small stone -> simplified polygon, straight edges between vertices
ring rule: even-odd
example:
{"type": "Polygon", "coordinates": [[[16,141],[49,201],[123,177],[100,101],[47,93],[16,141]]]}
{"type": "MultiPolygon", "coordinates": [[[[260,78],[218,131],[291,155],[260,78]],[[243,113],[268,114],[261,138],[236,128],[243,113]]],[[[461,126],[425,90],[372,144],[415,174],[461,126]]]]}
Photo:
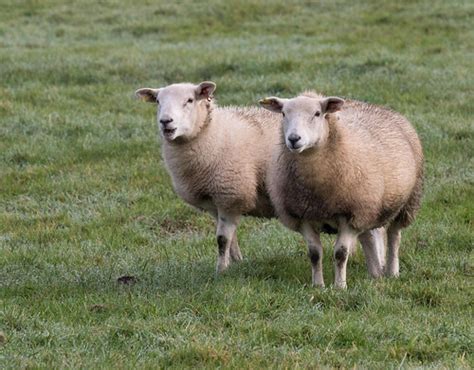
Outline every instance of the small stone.
{"type": "Polygon", "coordinates": [[[133,285],[138,282],[138,278],[137,278],[133,276],[125,275],[118,278],[117,281],[119,284],[128,285],[133,285]]]}
{"type": "Polygon", "coordinates": [[[102,312],[106,311],[107,307],[106,305],[102,304],[95,304],[91,306],[90,305],[89,310],[92,312],[102,312]]]}

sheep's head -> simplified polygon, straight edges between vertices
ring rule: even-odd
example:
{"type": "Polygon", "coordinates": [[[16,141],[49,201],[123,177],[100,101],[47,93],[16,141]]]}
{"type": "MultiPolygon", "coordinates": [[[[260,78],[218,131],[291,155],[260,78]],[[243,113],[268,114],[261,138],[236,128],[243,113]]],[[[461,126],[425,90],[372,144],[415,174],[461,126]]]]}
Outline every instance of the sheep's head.
{"type": "Polygon", "coordinates": [[[307,149],[320,146],[324,144],[328,136],[329,130],[327,114],[340,110],[344,103],[343,99],[336,97],[314,97],[302,95],[291,99],[285,99],[274,97],[265,98],[259,102],[261,106],[271,111],[283,114],[283,126],[285,142],[290,151],[300,153],[307,149]]]}
{"type": "Polygon", "coordinates": [[[154,103],[158,105],[157,115],[158,125],[163,138],[169,142],[175,142],[186,141],[191,139],[198,135],[203,123],[207,118],[209,102],[216,87],[215,83],[211,82],[203,82],[197,85],[187,83],[173,84],[166,87],[156,89],[148,88],[143,88],[136,91],[136,96],[148,102],[154,103]]]}

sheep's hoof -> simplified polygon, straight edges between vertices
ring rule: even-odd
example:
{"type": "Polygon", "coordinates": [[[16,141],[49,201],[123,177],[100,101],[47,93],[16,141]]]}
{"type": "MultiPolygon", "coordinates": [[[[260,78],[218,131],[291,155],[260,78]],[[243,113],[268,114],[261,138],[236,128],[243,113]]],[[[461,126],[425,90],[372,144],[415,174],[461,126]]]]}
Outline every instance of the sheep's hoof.
{"type": "Polygon", "coordinates": [[[218,276],[223,274],[227,269],[228,268],[224,268],[217,266],[219,267],[216,267],[215,275],[218,276]]]}
{"type": "Polygon", "coordinates": [[[336,282],[334,285],[335,288],[338,289],[347,289],[347,283],[344,281],[340,282],[336,282]]]}
{"type": "Polygon", "coordinates": [[[381,270],[376,271],[372,271],[370,274],[370,277],[373,279],[379,279],[383,277],[384,276],[384,272],[382,268],[381,270]]]}
{"type": "Polygon", "coordinates": [[[236,242],[233,242],[230,247],[229,253],[230,251],[230,256],[231,260],[237,262],[242,260],[242,255],[239,246],[236,242]]]}
{"type": "Polygon", "coordinates": [[[216,268],[216,276],[221,274],[227,270],[230,264],[229,261],[220,261],[220,259],[217,263],[216,268]]]}
{"type": "Polygon", "coordinates": [[[241,254],[239,253],[233,253],[231,249],[231,258],[233,262],[237,262],[242,261],[243,258],[241,254]]]}

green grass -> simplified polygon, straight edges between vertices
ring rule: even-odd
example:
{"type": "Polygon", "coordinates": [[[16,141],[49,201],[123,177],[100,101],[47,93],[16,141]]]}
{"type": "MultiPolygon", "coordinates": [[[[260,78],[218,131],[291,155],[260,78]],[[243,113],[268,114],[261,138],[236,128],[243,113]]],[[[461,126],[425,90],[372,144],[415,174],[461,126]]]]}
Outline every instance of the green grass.
{"type": "MultiPolygon", "coordinates": [[[[205,1],[108,1],[0,0],[0,299],[0,368],[38,368],[229,367],[233,368],[366,367],[382,369],[404,367],[472,368],[474,283],[474,185],[473,98],[474,74],[474,4],[469,1],[297,1],[219,0],[205,1]],[[301,237],[284,229],[277,221],[246,219],[238,231],[245,260],[217,279],[213,278],[216,249],[212,219],[189,208],[175,195],[160,157],[154,107],[133,99],[134,90],[141,87],[210,79],[216,82],[219,104],[254,105],[259,98],[275,94],[288,97],[308,88],[388,106],[406,115],[418,129],[426,154],[426,183],[423,207],[415,223],[403,233],[400,279],[369,280],[360,250],[348,265],[349,290],[310,288],[310,267],[301,237]],[[118,285],[117,277],[131,274],[140,280],[133,286],[118,285]]],[[[326,237],[325,277],[332,282],[331,239],[326,237]]]]}

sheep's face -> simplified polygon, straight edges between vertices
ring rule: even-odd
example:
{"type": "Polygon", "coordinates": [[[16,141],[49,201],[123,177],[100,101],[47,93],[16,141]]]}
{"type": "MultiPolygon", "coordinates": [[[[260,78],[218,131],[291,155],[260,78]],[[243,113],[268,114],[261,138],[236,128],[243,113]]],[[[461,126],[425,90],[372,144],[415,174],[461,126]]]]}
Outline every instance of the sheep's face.
{"type": "Polygon", "coordinates": [[[201,123],[205,120],[207,113],[207,107],[208,103],[216,86],[213,82],[204,82],[198,85],[190,84],[175,84],[159,89],[152,89],[146,88],[137,90],[135,95],[147,101],[158,105],[157,116],[158,125],[162,136],[167,142],[178,142],[187,141],[198,135],[201,127],[201,123]]]}
{"type": "Polygon", "coordinates": [[[327,118],[326,114],[340,110],[345,101],[338,97],[316,98],[305,96],[299,96],[292,99],[284,99],[272,97],[261,100],[260,103],[263,107],[272,111],[282,114],[285,143],[289,150],[296,153],[300,153],[307,149],[320,146],[324,144],[327,138],[329,130],[327,118]]]}

